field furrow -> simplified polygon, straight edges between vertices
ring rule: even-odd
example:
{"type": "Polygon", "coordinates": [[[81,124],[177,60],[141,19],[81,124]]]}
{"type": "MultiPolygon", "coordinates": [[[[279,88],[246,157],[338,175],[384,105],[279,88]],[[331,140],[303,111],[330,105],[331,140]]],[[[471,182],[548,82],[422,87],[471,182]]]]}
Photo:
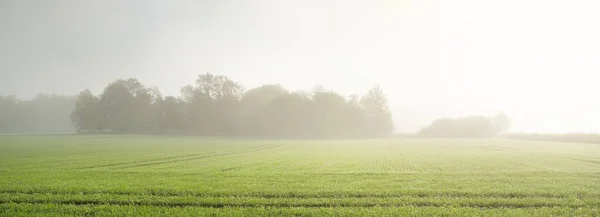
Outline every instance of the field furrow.
{"type": "Polygon", "coordinates": [[[599,216],[600,206],[600,146],[591,144],[536,142],[499,139],[376,139],[354,140],[267,140],[189,137],[115,136],[0,136],[0,207],[0,216],[171,216],[196,216],[200,215],[221,216],[395,216],[399,215],[418,216],[599,216]]]}

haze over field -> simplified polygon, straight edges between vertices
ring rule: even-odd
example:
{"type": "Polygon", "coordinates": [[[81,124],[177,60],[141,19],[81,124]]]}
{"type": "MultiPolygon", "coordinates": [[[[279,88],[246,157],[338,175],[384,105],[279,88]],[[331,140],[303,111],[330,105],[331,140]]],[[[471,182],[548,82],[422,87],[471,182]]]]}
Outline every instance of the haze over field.
{"type": "Polygon", "coordinates": [[[207,72],[228,76],[250,88],[264,84],[279,83],[288,88],[310,90],[316,85],[322,85],[343,94],[363,93],[378,83],[387,95],[397,131],[415,132],[437,118],[476,115],[490,116],[503,110],[512,118],[512,132],[600,132],[600,102],[597,97],[600,66],[600,31],[597,27],[600,3],[593,1],[433,1],[196,1],[93,1],[62,0],[50,1],[11,0],[0,2],[0,94],[29,99],[40,93],[76,94],[87,88],[98,95],[106,84],[116,79],[133,77],[150,86],[156,86],[166,95],[178,95],[181,87],[194,81],[198,75],[207,72]]]}
{"type": "Polygon", "coordinates": [[[0,216],[398,216],[600,216],[600,60],[600,2],[589,0],[568,1],[386,0],[73,0],[0,0],[0,216]]]}

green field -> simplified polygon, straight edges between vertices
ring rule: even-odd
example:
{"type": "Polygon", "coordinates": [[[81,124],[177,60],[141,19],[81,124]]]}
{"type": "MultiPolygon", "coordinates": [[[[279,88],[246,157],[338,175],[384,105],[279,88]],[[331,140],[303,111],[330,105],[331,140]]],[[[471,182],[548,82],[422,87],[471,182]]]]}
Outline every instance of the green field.
{"type": "Polygon", "coordinates": [[[60,216],[69,215],[166,216],[196,216],[200,215],[235,216],[264,215],[329,216],[529,216],[600,216],[600,144],[586,144],[490,139],[397,139],[373,140],[259,140],[191,137],[125,136],[0,136],[0,216],[60,216]]]}

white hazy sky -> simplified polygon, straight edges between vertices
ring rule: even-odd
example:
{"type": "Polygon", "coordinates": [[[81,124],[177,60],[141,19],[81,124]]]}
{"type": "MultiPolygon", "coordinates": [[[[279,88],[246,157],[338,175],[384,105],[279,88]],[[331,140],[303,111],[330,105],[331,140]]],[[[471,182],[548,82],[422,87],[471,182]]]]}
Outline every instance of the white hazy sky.
{"type": "Polygon", "coordinates": [[[414,132],[437,118],[471,115],[491,115],[504,110],[513,120],[513,132],[600,132],[600,1],[507,0],[501,1],[463,0],[412,1],[390,0],[381,1],[321,0],[288,1],[280,0],[217,1],[99,0],[86,1],[74,0],[39,1],[32,0],[0,0],[0,94],[15,94],[25,99],[41,93],[73,94],[87,88],[98,94],[108,82],[118,78],[136,77],[149,86],[159,87],[165,94],[177,95],[181,86],[192,83],[198,74],[206,72],[229,76],[249,88],[268,83],[279,83],[290,89],[310,89],[318,84],[345,94],[362,94],[373,85],[379,84],[387,94],[398,132],[414,132]]]}

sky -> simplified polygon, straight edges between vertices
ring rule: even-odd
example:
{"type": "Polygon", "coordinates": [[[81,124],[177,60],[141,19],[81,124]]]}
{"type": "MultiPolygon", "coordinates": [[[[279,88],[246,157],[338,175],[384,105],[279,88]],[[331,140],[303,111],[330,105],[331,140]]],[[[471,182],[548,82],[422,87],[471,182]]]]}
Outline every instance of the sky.
{"type": "Polygon", "coordinates": [[[380,85],[387,95],[397,132],[415,132],[437,118],[476,115],[492,116],[502,110],[512,118],[512,132],[600,132],[600,38],[600,1],[507,0],[503,1],[453,0],[308,0],[298,1],[276,0],[224,0],[216,1],[182,0],[163,1],[155,0],[61,0],[47,1],[25,0],[2,0],[0,4],[0,95],[16,95],[21,98],[30,98],[39,93],[74,94],[88,88],[98,95],[106,84],[116,79],[134,77],[148,86],[158,87],[165,95],[178,95],[180,87],[193,83],[197,75],[208,72],[228,76],[250,88],[265,84],[279,83],[291,90],[310,90],[318,84],[343,94],[364,94],[371,86],[380,85]]]}

